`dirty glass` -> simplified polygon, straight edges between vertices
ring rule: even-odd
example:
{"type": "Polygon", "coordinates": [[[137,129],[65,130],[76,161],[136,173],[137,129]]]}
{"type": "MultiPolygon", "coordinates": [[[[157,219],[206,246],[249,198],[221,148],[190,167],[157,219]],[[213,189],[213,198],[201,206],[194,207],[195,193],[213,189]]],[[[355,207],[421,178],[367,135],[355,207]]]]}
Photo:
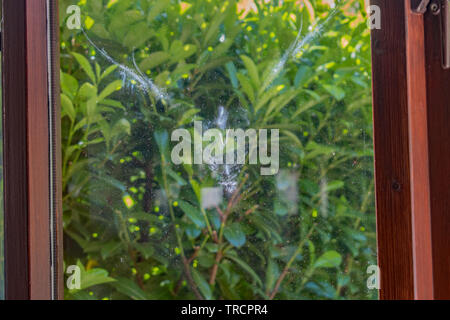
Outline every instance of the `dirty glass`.
{"type": "Polygon", "coordinates": [[[377,299],[377,290],[371,93],[370,32],[367,23],[366,3],[362,0],[293,0],[289,1],[249,0],[88,0],[74,1],[60,0],[61,60],[61,81],[64,227],[65,295],[66,299],[377,299]]]}

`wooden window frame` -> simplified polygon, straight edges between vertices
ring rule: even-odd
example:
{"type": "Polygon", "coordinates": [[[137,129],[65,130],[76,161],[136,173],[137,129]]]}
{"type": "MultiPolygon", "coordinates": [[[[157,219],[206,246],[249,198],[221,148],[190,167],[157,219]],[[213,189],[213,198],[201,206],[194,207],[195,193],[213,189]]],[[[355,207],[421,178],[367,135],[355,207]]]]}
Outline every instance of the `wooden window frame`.
{"type": "MultiPolygon", "coordinates": [[[[438,19],[430,13],[418,14],[411,9],[419,0],[370,0],[371,5],[377,5],[381,10],[381,29],[372,30],[373,101],[378,258],[381,275],[380,299],[450,299],[450,215],[450,161],[442,161],[450,156],[450,126],[445,122],[450,116],[450,107],[445,102],[450,100],[450,71],[441,69],[441,37],[438,19]]],[[[3,100],[5,232],[5,299],[63,299],[61,173],[59,85],[59,32],[57,0],[3,0],[2,64],[3,100]]]]}
{"type": "Polygon", "coordinates": [[[57,0],[3,0],[2,55],[3,107],[4,181],[4,209],[5,295],[6,299],[54,299],[63,297],[62,276],[62,221],[60,177],[59,112],[59,72],[57,6],[57,0]]]}
{"type": "MultiPolygon", "coordinates": [[[[429,9],[423,14],[414,11],[422,0],[371,0],[371,5],[377,5],[381,12],[381,29],[372,30],[373,105],[374,125],[378,259],[381,272],[380,299],[450,299],[450,181],[450,161],[446,161],[450,155],[450,127],[447,123],[450,117],[450,71],[442,68],[442,35],[440,15],[434,15],[429,9]]],[[[441,1],[432,0],[430,5],[441,1]]]]}

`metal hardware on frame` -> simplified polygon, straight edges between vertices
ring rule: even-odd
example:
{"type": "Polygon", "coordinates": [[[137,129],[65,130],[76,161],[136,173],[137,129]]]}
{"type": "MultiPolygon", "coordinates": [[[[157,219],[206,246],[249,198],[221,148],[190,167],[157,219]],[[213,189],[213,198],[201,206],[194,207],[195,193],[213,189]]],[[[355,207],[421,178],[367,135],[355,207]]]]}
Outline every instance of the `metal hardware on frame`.
{"type": "Polygon", "coordinates": [[[444,69],[450,69],[450,0],[421,0],[419,4],[414,8],[414,3],[417,3],[417,0],[413,0],[413,9],[415,12],[423,14],[429,10],[434,15],[440,15],[442,27],[441,26],[442,32],[443,66],[444,69]]]}

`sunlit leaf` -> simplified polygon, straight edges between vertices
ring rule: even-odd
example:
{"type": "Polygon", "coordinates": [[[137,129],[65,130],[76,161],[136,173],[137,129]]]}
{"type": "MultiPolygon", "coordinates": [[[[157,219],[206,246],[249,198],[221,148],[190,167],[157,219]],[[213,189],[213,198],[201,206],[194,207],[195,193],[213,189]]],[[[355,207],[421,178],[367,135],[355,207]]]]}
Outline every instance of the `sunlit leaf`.
{"type": "Polygon", "coordinates": [[[246,237],[244,232],[243,232],[241,227],[239,223],[233,223],[232,225],[228,226],[225,227],[224,231],[224,235],[227,240],[235,247],[240,247],[244,245],[246,241],[246,237]]]}

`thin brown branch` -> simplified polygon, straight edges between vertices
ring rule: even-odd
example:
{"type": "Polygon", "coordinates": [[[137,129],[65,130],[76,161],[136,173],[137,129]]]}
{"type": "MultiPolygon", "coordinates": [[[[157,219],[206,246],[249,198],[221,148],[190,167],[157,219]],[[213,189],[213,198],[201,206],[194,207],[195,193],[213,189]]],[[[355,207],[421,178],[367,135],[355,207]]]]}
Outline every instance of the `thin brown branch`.
{"type": "Polygon", "coordinates": [[[215,207],[221,218],[221,220],[223,220],[224,214],[222,210],[217,206],[215,206],[215,207]]]}
{"type": "Polygon", "coordinates": [[[191,262],[192,264],[192,262],[197,256],[200,250],[200,246],[197,246],[193,249],[195,250],[191,257],[187,260],[189,265],[191,262]]]}
{"type": "Polygon", "coordinates": [[[238,222],[241,222],[244,218],[252,213],[259,207],[258,205],[254,205],[254,206],[246,211],[243,216],[241,216],[238,220],[238,222]]]}
{"type": "Polygon", "coordinates": [[[315,223],[311,228],[308,233],[305,237],[299,244],[297,249],[293,256],[290,259],[283,270],[280,276],[277,280],[274,288],[269,297],[270,300],[273,300],[277,293],[280,287],[282,282],[288,273],[291,265],[294,261],[295,259],[301,251],[304,244],[310,237],[315,228],[315,223]]]}
{"type": "Polygon", "coordinates": [[[178,280],[174,289],[171,293],[173,297],[176,297],[178,294],[182,286],[183,281],[184,277],[184,276],[183,272],[180,276],[179,280],[178,280]]]}
{"type": "Polygon", "coordinates": [[[211,273],[209,283],[210,285],[214,285],[215,283],[216,278],[219,265],[220,262],[223,256],[222,252],[220,249],[217,253],[214,265],[211,271],[211,273]]]}
{"type": "Polygon", "coordinates": [[[190,287],[197,299],[202,300],[204,300],[204,298],[198,290],[197,286],[194,281],[190,272],[190,265],[186,259],[184,258],[182,259],[184,267],[184,272],[188,283],[190,287]]]}

